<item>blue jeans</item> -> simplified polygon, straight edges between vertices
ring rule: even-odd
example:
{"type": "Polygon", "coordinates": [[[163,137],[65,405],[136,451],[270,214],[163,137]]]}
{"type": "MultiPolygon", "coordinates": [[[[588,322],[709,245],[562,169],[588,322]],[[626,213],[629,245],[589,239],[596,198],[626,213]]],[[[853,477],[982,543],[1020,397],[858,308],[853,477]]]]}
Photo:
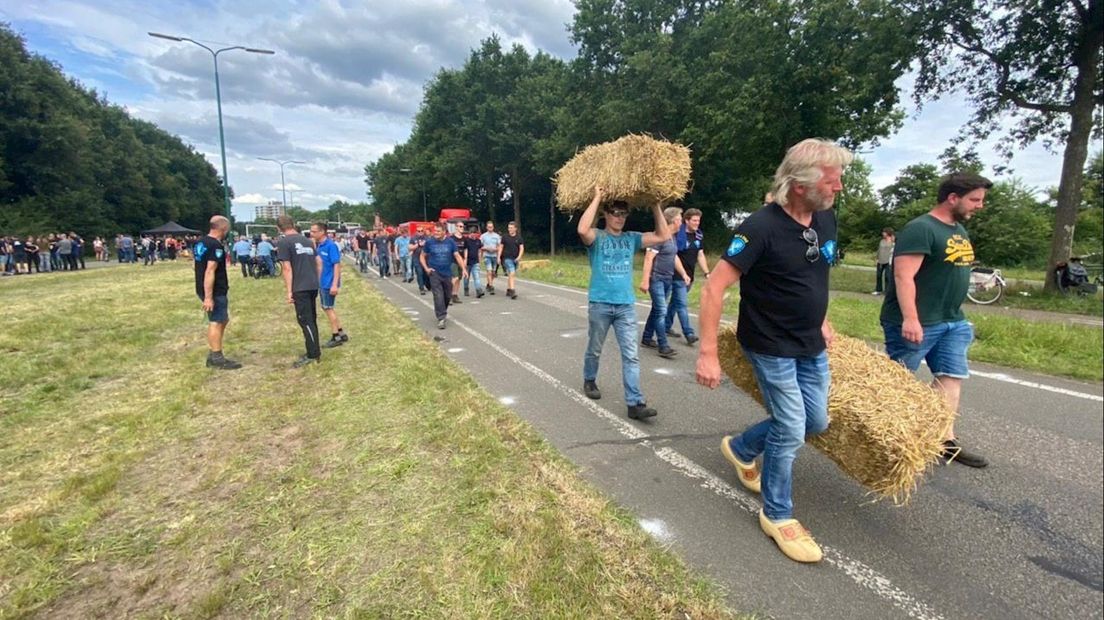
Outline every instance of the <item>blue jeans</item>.
{"type": "Polygon", "coordinates": [[[958,321],[924,325],[922,342],[918,344],[906,341],[901,334],[902,326],[883,322],[883,330],[885,337],[886,353],[891,359],[902,364],[912,372],[916,372],[922,360],[926,361],[933,376],[944,376],[966,380],[969,376],[967,352],[974,339],[974,331],[972,326],[967,320],[958,321]]]}
{"type": "Polygon", "coordinates": [[[677,276],[673,280],[670,299],[667,309],[665,325],[666,331],[670,331],[674,323],[674,318],[677,315],[683,331],[683,335],[687,337],[693,336],[695,333],[691,324],[688,309],[688,297],[690,286],[677,276]]]}
{"type": "Polygon", "coordinates": [[[428,277],[420,262],[414,262],[415,278],[418,285],[419,291],[423,291],[429,289],[428,277]]]}
{"type": "Polygon", "coordinates": [[[732,441],[731,447],[740,460],[750,462],[762,454],[761,489],[765,515],[772,520],[792,519],[792,468],[793,462],[806,437],[823,432],[828,426],[827,406],[830,378],[827,351],[813,357],[787,358],[755,353],[744,349],[744,354],[752,364],[769,418],[751,426],[732,441]]]}
{"type": "Polygon", "coordinates": [[[667,297],[671,290],[672,282],[653,277],[650,281],[649,292],[651,299],[651,310],[643,331],[642,339],[646,341],[651,340],[655,336],[661,350],[669,347],[666,333],[665,324],[667,313],[667,297]]]}
{"type": "Polygon", "coordinates": [[[466,294],[469,290],[469,281],[474,285],[475,291],[478,295],[483,292],[483,286],[480,277],[480,267],[479,263],[467,264],[468,276],[463,279],[463,287],[466,294]]]}
{"type": "Polygon", "coordinates": [[[412,270],[412,258],[410,254],[408,254],[400,258],[402,269],[402,278],[404,282],[409,280],[413,277],[412,270]]]}
{"type": "Polygon", "coordinates": [[[646,403],[640,388],[640,378],[635,308],[634,304],[609,304],[590,301],[588,305],[588,341],[584,359],[583,374],[584,381],[595,381],[598,375],[600,355],[609,330],[612,325],[620,349],[625,402],[629,406],[646,403]]]}

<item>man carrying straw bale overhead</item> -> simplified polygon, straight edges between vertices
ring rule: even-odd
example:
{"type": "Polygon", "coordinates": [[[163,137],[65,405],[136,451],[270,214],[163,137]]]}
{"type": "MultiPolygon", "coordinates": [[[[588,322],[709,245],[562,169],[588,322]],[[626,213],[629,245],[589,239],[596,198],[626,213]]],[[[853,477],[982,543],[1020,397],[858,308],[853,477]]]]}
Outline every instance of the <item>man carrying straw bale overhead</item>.
{"type": "Polygon", "coordinates": [[[591,273],[588,291],[588,340],[583,367],[584,393],[591,399],[602,398],[596,383],[599,367],[599,359],[608,331],[612,327],[620,349],[624,394],[628,418],[643,419],[657,415],[656,410],[647,406],[641,390],[636,324],[635,299],[633,288],[633,260],[635,253],[643,247],[657,245],[668,240],[670,235],[660,201],[652,206],[656,230],[650,234],[623,230],[629,210],[627,203],[616,201],[603,206],[603,188],[595,185],[593,198],[579,220],[577,231],[588,251],[591,273]],[[604,230],[598,230],[594,226],[600,204],[607,223],[604,230]]]}
{"type": "Polygon", "coordinates": [[[790,147],[775,174],[772,190],[774,200],[744,220],[702,290],[700,323],[701,345],[697,366],[697,382],[712,389],[720,385],[721,369],[718,357],[718,330],[725,290],[739,281],[741,298],[736,336],[755,374],[769,417],[736,436],[724,436],[721,448],[726,459],[736,468],[743,486],[762,495],[764,505],[758,516],[761,528],[789,558],[801,562],[818,562],[823,553],[808,531],[793,516],[791,488],[793,462],[806,437],[825,431],[828,425],[827,410],[830,378],[827,351],[834,334],[827,319],[829,267],[835,258],[836,224],[829,211],[842,186],[843,169],[853,160],[850,152],[830,142],[810,138],[790,147]]]}
{"type": "MultiPolygon", "coordinates": [[[[974,338],[973,328],[960,309],[968,289],[974,251],[963,223],[984,206],[986,191],[993,186],[990,180],[975,174],[959,173],[943,177],[937,192],[938,203],[931,211],[910,221],[897,235],[893,261],[893,276],[889,281],[880,317],[885,336],[886,353],[914,373],[925,359],[934,379],[930,387],[942,394],[952,412],[958,410],[962,381],[969,376],[967,351],[974,338]]],[[[970,467],[983,468],[989,464],[983,456],[960,449],[951,424],[945,440],[942,457],[947,462],[954,461],[970,467]]]]}

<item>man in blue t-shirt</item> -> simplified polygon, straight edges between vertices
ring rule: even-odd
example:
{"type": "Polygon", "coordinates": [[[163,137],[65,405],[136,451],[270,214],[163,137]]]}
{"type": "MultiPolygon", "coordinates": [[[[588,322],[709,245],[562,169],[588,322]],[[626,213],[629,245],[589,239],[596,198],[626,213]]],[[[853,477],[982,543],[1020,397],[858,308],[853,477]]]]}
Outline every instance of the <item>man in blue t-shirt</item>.
{"type": "Polygon", "coordinates": [[[232,258],[236,260],[240,264],[243,277],[247,277],[252,274],[251,253],[252,249],[252,245],[249,239],[243,236],[236,241],[232,247],[233,251],[232,258]]]}
{"type": "Polygon", "coordinates": [[[317,246],[316,255],[319,277],[319,289],[321,306],[331,325],[331,339],[321,346],[332,348],[342,345],[349,339],[334,308],[341,284],[342,258],[341,249],[337,244],[327,233],[327,223],[319,221],[312,224],[310,230],[310,236],[317,246]]]}
{"type": "Polygon", "coordinates": [[[275,276],[275,265],[273,257],[274,247],[267,235],[262,234],[261,240],[257,245],[256,250],[257,256],[264,263],[267,270],[267,275],[271,276],[275,276]]]}
{"type": "Polygon", "coordinates": [[[467,269],[455,240],[447,236],[444,224],[436,223],[434,230],[434,235],[427,239],[419,257],[420,263],[429,280],[434,299],[434,306],[438,329],[445,329],[448,305],[452,298],[452,288],[451,269],[454,262],[459,265],[463,277],[467,277],[467,269]]]}
{"type": "Polygon", "coordinates": [[[656,410],[647,406],[639,385],[640,381],[633,274],[633,256],[641,247],[659,245],[671,238],[660,202],[653,206],[655,232],[643,233],[622,230],[628,215],[628,205],[617,200],[604,206],[605,230],[597,230],[594,226],[599,207],[603,201],[603,188],[596,186],[593,199],[580,218],[577,231],[588,251],[591,273],[588,295],[588,342],[583,366],[584,392],[589,398],[599,399],[601,394],[596,384],[600,353],[609,330],[612,326],[621,352],[624,394],[629,418],[640,419],[656,416],[656,410]]]}

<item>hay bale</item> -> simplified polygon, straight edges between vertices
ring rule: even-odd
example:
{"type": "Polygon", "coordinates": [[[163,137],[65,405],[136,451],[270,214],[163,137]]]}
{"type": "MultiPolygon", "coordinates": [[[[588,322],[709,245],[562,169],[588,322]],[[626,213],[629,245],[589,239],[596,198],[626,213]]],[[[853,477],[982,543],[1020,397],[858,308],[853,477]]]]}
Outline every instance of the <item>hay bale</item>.
{"type": "MultiPolygon", "coordinates": [[[[940,395],[914,378],[905,368],[870,348],[861,340],[837,335],[828,356],[832,378],[828,406],[830,423],[827,431],[811,439],[810,443],[831,458],[842,470],[880,498],[888,498],[899,504],[907,503],[925,471],[936,463],[942,449],[942,441],[956,414],[950,410],[940,395]]],[[[763,399],[750,364],[743,354],[733,326],[725,326],[718,335],[718,351],[722,368],[734,383],[762,404],[763,399]]]]}
{"type": "Polygon", "coordinates": [[[640,135],[627,135],[615,141],[586,147],[563,166],[554,177],[557,203],[562,211],[574,211],[583,209],[592,201],[595,185],[604,187],[606,199],[626,201],[632,208],[650,209],[658,200],[665,203],[684,197],[689,188],[691,173],[690,149],[685,146],[640,135]]]}

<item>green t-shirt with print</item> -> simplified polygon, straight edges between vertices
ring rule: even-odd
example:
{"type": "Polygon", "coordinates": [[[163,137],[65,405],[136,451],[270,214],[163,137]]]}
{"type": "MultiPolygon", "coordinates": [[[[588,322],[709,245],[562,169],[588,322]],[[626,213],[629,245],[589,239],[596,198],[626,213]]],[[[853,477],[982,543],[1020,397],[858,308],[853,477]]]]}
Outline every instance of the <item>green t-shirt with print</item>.
{"type": "MultiPolygon", "coordinates": [[[[967,232],[961,223],[947,224],[927,213],[910,221],[897,235],[894,256],[911,255],[923,255],[923,261],[915,277],[918,317],[922,326],[965,320],[961,307],[968,289],[972,264],[975,260],[974,251],[967,232]]],[[[881,313],[881,322],[899,325],[903,323],[903,317],[898,300],[894,278],[890,278],[881,313]]]]}

